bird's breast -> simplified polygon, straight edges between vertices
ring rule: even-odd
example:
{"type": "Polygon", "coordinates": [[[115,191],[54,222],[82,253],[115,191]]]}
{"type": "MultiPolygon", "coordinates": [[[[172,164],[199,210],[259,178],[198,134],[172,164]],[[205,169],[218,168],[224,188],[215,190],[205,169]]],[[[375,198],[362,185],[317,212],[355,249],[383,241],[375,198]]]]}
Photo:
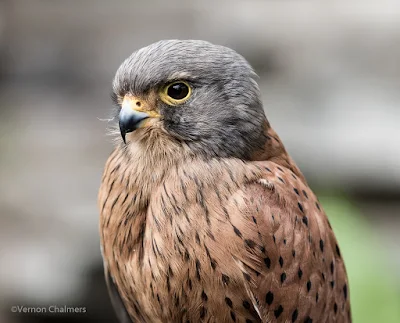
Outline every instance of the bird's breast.
{"type": "MultiPolygon", "coordinates": [[[[175,322],[185,320],[200,320],[220,314],[220,321],[224,321],[230,317],[241,317],[241,311],[246,311],[247,318],[257,314],[242,307],[234,311],[228,305],[236,300],[247,304],[251,303],[243,285],[243,275],[231,255],[235,246],[232,242],[236,236],[225,208],[241,202],[239,197],[235,198],[235,192],[241,182],[254,176],[254,171],[246,173],[235,173],[222,171],[221,165],[195,165],[189,166],[170,173],[160,184],[154,187],[145,208],[131,200],[145,194],[139,190],[134,192],[121,185],[118,193],[114,193],[116,182],[108,185],[107,201],[102,213],[101,227],[104,258],[125,302],[133,304],[142,311],[141,315],[152,321],[175,322]],[[228,231],[233,239],[226,239],[228,231]]],[[[239,170],[244,166],[240,163],[239,170]]],[[[135,317],[135,313],[130,314],[135,317]]]]}

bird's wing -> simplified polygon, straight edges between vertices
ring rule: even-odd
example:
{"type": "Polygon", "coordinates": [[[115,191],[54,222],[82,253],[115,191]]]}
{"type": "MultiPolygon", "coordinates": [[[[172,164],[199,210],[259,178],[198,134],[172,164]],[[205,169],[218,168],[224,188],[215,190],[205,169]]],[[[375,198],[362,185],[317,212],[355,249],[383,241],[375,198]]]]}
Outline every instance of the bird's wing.
{"type": "Polygon", "coordinates": [[[329,222],[316,197],[307,185],[287,168],[282,168],[273,163],[268,162],[262,179],[246,185],[238,190],[242,203],[230,203],[229,211],[233,226],[239,231],[243,247],[231,255],[243,274],[243,280],[249,297],[263,322],[277,321],[304,322],[320,321],[331,322],[351,322],[346,273],[337,243],[329,222]]]}
{"type": "Polygon", "coordinates": [[[129,315],[122,301],[121,297],[119,293],[116,285],[108,269],[106,264],[104,264],[105,275],[105,279],[111,301],[118,319],[120,323],[133,323],[129,316],[129,315]]]}

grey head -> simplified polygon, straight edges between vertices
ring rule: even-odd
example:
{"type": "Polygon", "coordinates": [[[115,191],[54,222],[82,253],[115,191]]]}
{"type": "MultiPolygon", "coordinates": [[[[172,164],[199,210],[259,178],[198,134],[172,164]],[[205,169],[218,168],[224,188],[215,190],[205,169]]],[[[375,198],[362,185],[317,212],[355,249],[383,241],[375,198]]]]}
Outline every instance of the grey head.
{"type": "MultiPolygon", "coordinates": [[[[135,52],[121,64],[117,72],[113,84],[113,93],[116,101],[121,105],[122,98],[128,95],[135,97],[144,98],[154,92],[155,98],[149,109],[157,111],[162,130],[172,137],[186,145],[194,152],[209,157],[234,157],[248,160],[254,152],[262,148],[265,142],[264,129],[266,119],[262,105],[255,72],[244,58],[232,49],[198,40],[163,40],[140,49],[135,52]],[[161,96],[167,85],[182,82],[190,87],[190,96],[176,105],[167,100],[163,100],[161,96]]],[[[132,131],[140,127],[133,127],[132,131]]]]}

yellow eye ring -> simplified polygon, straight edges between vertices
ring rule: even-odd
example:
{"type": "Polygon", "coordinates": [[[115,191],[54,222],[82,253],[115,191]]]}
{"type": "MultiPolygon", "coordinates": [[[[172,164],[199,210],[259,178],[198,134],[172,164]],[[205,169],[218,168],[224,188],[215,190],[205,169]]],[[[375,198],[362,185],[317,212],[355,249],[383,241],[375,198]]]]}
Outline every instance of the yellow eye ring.
{"type": "Polygon", "coordinates": [[[185,102],[190,98],[192,91],[191,87],[190,86],[187,82],[183,81],[176,81],[168,84],[163,87],[160,93],[160,97],[162,101],[169,105],[174,106],[181,104],[185,102]]]}

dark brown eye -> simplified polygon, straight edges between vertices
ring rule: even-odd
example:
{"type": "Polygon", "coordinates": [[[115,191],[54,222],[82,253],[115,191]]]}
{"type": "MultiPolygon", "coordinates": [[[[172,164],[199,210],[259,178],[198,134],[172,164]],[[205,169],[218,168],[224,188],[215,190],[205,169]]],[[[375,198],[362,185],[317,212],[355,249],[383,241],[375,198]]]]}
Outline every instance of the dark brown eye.
{"type": "Polygon", "coordinates": [[[178,83],[174,83],[168,86],[167,93],[168,96],[175,100],[182,100],[186,98],[189,94],[190,91],[188,85],[185,85],[187,84],[180,82],[176,82],[178,83]]]}
{"type": "Polygon", "coordinates": [[[172,83],[166,84],[161,90],[159,95],[161,100],[165,103],[171,106],[177,106],[183,104],[188,99],[189,99],[192,93],[192,88],[186,81],[180,80],[172,83]]]}

